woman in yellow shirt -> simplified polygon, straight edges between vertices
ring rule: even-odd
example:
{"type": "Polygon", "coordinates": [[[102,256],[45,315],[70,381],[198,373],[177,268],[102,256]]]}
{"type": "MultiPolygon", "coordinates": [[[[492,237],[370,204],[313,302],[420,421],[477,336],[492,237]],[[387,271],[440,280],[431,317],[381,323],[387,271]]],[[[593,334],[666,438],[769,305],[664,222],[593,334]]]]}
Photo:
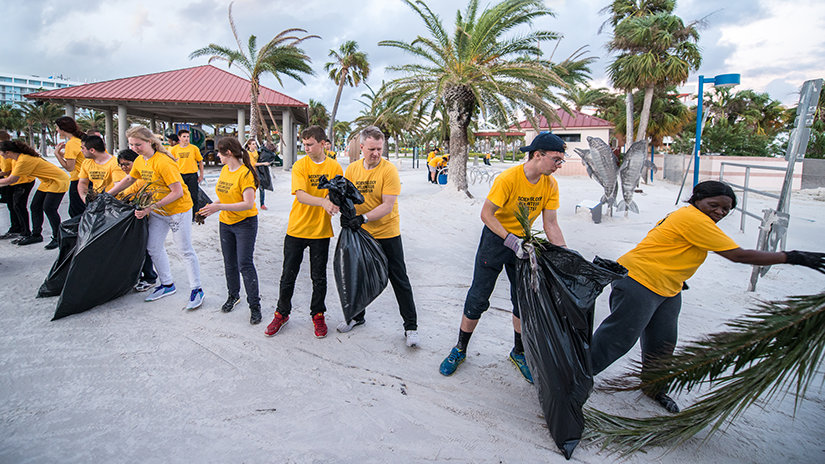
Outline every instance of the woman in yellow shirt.
{"type": "MultiPolygon", "coordinates": [[[[142,292],[154,287],[158,276],[154,269],[153,263],[150,255],[145,250],[145,257],[138,283],[134,287],[136,291],[142,292]]],[[[118,152],[117,161],[123,175],[116,181],[119,182],[124,177],[128,176],[132,169],[134,162],[139,155],[131,149],[125,149],[118,152]]],[[[118,196],[121,199],[133,194],[137,194],[145,184],[142,179],[132,184],[129,188],[122,190],[118,196]]]]}
{"type": "Polygon", "coordinates": [[[154,202],[146,208],[135,210],[135,216],[140,219],[148,216],[148,237],[147,248],[159,275],[160,283],[144,301],[154,301],[176,292],[165,244],[166,237],[171,229],[176,244],[185,262],[191,290],[186,309],[193,310],[198,308],[203,304],[204,294],[201,285],[198,258],[192,245],[191,234],[191,212],[193,203],[181,176],[176,160],[163,146],[148,128],[137,126],[129,129],[126,134],[131,149],[140,155],[135,160],[129,175],[115,185],[108,193],[116,195],[140,179],[150,185],[154,192],[154,202]]]}
{"type": "MultiPolygon", "coordinates": [[[[10,229],[4,234],[0,235],[0,240],[5,239],[17,239],[21,236],[31,235],[28,207],[28,199],[31,191],[34,185],[34,177],[24,177],[2,188],[4,192],[4,199],[7,203],[10,217],[10,229]]],[[[13,170],[15,161],[11,159],[0,156],[0,178],[4,178],[9,176],[13,170]]],[[[11,139],[6,131],[0,131],[0,141],[7,141],[11,139]]]]}
{"type": "Polygon", "coordinates": [[[46,248],[53,249],[58,247],[60,219],[58,208],[65,193],[69,188],[69,176],[55,165],[45,160],[31,147],[24,142],[16,141],[2,141],[0,145],[0,156],[16,161],[9,176],[0,180],[0,186],[11,185],[23,178],[35,177],[40,180],[40,184],[31,202],[32,228],[31,235],[23,236],[14,242],[20,245],[25,245],[42,242],[42,228],[44,211],[48,218],[52,232],[52,239],[46,248]]]}
{"type": "MultiPolygon", "coordinates": [[[[270,162],[258,162],[260,154],[259,154],[257,141],[254,139],[248,139],[245,145],[245,147],[248,152],[250,159],[252,167],[263,166],[270,166],[270,162]]],[[[263,211],[268,209],[265,204],[265,189],[261,188],[259,181],[260,206],[263,211]]]]}
{"type": "Polygon", "coordinates": [[[257,210],[255,206],[255,191],[258,187],[258,180],[256,171],[249,156],[249,152],[243,148],[238,140],[232,137],[224,137],[217,143],[218,155],[223,166],[216,187],[218,201],[206,205],[199,211],[204,217],[219,212],[219,232],[225,270],[225,276],[229,295],[222,308],[222,312],[230,312],[240,300],[240,275],[243,279],[251,314],[250,324],[259,324],[262,318],[259,291],[258,276],[254,265],[253,256],[258,227],[257,210]]]}
{"type": "Polygon", "coordinates": [[[55,120],[58,134],[68,140],[59,144],[55,147],[55,155],[61,166],[69,172],[70,176],[69,201],[69,214],[71,218],[80,215],[85,209],[85,203],[81,198],[78,192],[77,186],[81,167],[85,159],[82,153],[81,146],[81,141],[86,134],[81,131],[73,118],[67,116],[63,116],[55,120]]]}
{"type": "MultiPolygon", "coordinates": [[[[712,251],[734,262],[756,265],[771,265],[784,263],[802,265],[825,273],[825,253],[797,251],[775,252],[742,249],[715,224],[723,218],[736,206],[736,197],[729,185],[716,181],[705,181],[696,185],[687,206],[673,212],[658,223],[636,247],[617,260],[628,269],[628,276],[613,283],[609,301],[611,313],[594,332],[591,347],[591,356],[594,376],[628,352],[641,337],[643,371],[654,359],[671,356],[677,341],[678,316],[681,308],[681,291],[686,280],[692,276],[705,259],[708,251],[712,251]]],[[[662,391],[644,392],[672,413],[680,411],[677,404],[662,391]]]]}

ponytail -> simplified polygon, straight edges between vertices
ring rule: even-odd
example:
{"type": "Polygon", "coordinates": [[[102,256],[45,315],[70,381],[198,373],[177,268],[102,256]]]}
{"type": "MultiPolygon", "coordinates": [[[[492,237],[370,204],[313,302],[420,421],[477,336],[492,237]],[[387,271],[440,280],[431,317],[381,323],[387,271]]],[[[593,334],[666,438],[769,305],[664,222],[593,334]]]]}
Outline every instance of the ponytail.
{"type": "Polygon", "coordinates": [[[68,116],[63,116],[55,120],[55,124],[56,124],[58,128],[72,135],[73,136],[81,139],[87,135],[80,130],[75,120],[68,116]]]}
{"type": "Polygon", "coordinates": [[[40,157],[40,154],[36,152],[33,148],[24,142],[17,140],[12,141],[4,141],[0,142],[0,151],[6,151],[15,153],[24,154],[35,157],[40,157]]]}

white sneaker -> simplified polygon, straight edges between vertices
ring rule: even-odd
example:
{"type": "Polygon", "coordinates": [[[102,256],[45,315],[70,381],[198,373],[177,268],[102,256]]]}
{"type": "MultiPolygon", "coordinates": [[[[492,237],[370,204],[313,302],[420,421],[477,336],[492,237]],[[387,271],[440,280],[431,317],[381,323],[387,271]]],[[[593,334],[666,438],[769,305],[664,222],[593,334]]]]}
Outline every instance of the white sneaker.
{"type": "Polygon", "coordinates": [[[204,298],[204,293],[202,289],[198,288],[199,289],[192,290],[189,301],[184,309],[191,310],[197,309],[202,306],[204,298]]]}
{"type": "Polygon", "coordinates": [[[351,331],[354,327],[359,326],[365,324],[365,319],[359,320],[354,320],[354,319],[347,323],[343,321],[338,325],[336,330],[341,333],[345,333],[351,331]]]}
{"type": "Polygon", "coordinates": [[[134,289],[138,292],[142,292],[146,291],[155,286],[155,283],[151,283],[143,280],[141,280],[135,285],[134,289]]]}
{"type": "Polygon", "coordinates": [[[417,330],[406,330],[405,332],[406,342],[407,347],[418,347],[420,343],[420,338],[417,330]]]}

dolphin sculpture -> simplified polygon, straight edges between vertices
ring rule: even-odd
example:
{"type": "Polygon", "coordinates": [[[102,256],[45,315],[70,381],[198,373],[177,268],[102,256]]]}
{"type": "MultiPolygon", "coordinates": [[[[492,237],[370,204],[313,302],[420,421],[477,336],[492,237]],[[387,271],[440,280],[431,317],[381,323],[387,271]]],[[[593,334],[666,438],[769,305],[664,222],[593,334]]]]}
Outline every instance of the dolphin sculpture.
{"type": "Polygon", "coordinates": [[[615,157],[610,148],[605,142],[598,138],[592,137],[586,137],[590,148],[589,150],[575,149],[575,151],[581,158],[587,169],[588,175],[596,180],[604,189],[604,194],[602,197],[601,202],[607,205],[611,210],[615,203],[618,190],[618,184],[617,179],[618,173],[618,169],[615,157]]]}
{"type": "Polygon", "coordinates": [[[621,182],[623,199],[617,205],[617,211],[631,211],[635,213],[639,213],[638,207],[633,200],[633,193],[640,180],[645,162],[647,148],[647,144],[646,140],[640,140],[632,144],[624,156],[622,164],[619,170],[621,177],[621,182]]]}

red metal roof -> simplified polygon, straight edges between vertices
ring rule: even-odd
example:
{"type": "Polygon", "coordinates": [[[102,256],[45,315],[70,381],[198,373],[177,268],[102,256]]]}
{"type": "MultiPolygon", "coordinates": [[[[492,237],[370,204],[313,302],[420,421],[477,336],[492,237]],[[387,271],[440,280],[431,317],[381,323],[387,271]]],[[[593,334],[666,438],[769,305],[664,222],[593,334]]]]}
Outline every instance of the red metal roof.
{"type": "MultiPolygon", "coordinates": [[[[28,94],[25,97],[34,99],[43,98],[93,100],[198,103],[215,104],[249,104],[250,81],[211,65],[205,65],[196,67],[99,82],[28,94]]],[[[307,107],[307,104],[271,89],[261,86],[258,101],[272,106],[289,107],[307,107]]]]}
{"type": "MultiPolygon", "coordinates": [[[[474,132],[475,137],[498,137],[502,136],[501,131],[481,131],[479,132],[474,132]]],[[[527,135],[523,132],[513,131],[507,131],[504,136],[522,136],[527,135]]]]}
{"type": "MultiPolygon", "coordinates": [[[[554,129],[588,128],[599,127],[613,128],[614,126],[611,122],[594,116],[588,115],[571,109],[573,114],[568,114],[564,109],[558,108],[556,111],[557,117],[561,120],[561,124],[555,120],[549,128],[554,129]]],[[[539,126],[539,130],[547,130],[548,126],[546,118],[542,116],[538,120],[539,126]]],[[[529,130],[534,128],[529,121],[525,120],[519,123],[519,127],[524,130],[529,130]]],[[[511,126],[512,130],[516,126],[511,126]]]]}

